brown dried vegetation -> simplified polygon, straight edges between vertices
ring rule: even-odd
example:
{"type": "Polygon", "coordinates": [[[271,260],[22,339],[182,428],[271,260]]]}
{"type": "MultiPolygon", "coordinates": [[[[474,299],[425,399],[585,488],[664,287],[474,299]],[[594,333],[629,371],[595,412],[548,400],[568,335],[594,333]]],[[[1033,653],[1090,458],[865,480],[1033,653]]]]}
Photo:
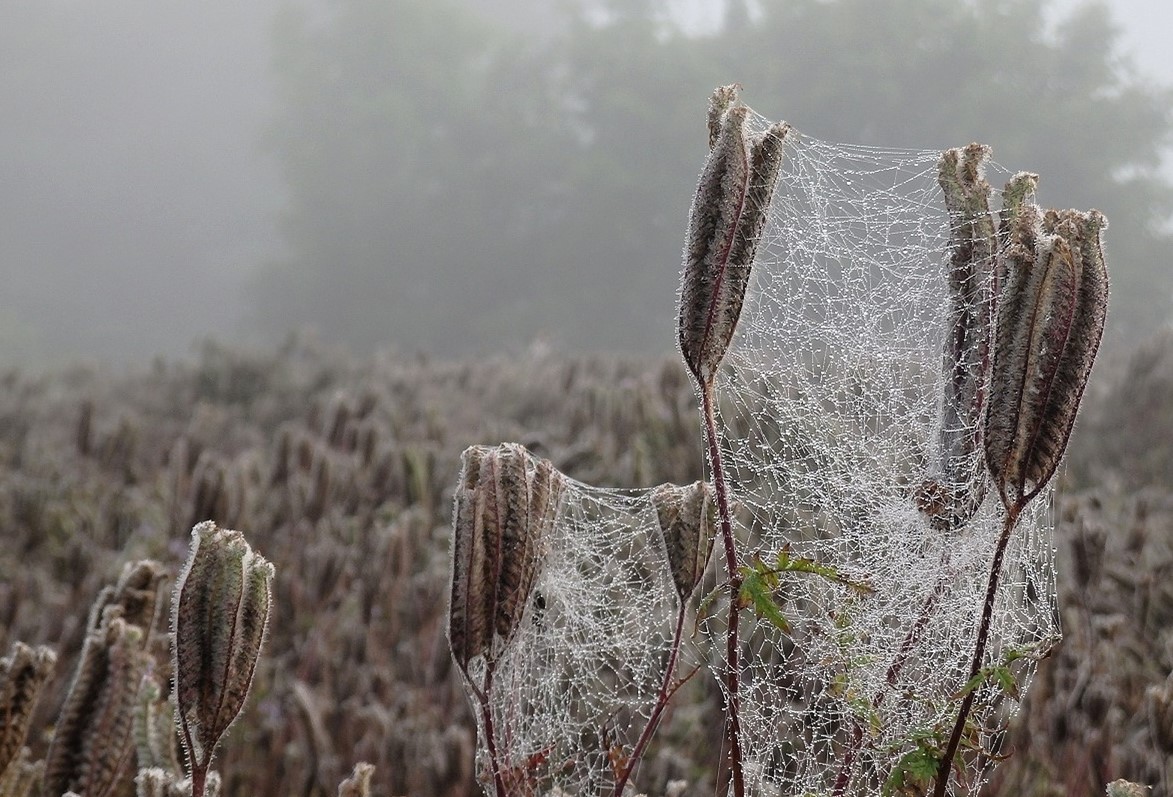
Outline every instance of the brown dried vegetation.
{"type": "MultiPolygon", "coordinates": [[[[480,792],[473,779],[474,723],[447,645],[451,496],[466,446],[514,438],[570,476],[601,485],[689,484],[701,475],[693,387],[680,364],[528,356],[458,365],[395,357],[361,363],[293,344],[275,356],[250,356],[211,346],[193,366],[160,365],[147,375],[115,378],[78,370],[49,376],[0,375],[0,649],[0,696],[13,692],[5,679],[31,654],[15,642],[55,649],[59,664],[45,669],[22,743],[0,776],[0,790],[18,795],[43,758],[87,639],[105,622],[107,638],[131,617],[147,631],[134,643],[150,656],[146,674],[165,695],[169,673],[163,604],[145,599],[158,573],[139,570],[103,599],[122,608],[87,617],[86,610],[129,561],[156,560],[171,580],[184,559],[193,521],[209,519],[244,532],[275,566],[272,619],[248,703],[215,759],[224,795],[334,795],[345,780],[346,794],[474,795],[480,792]]],[[[1153,784],[1159,794],[1173,786],[1173,635],[1173,498],[1159,453],[1149,449],[1139,419],[1118,416],[1143,401],[1149,429],[1173,428],[1173,393],[1148,380],[1166,378],[1172,344],[1137,355],[1128,383],[1107,401],[1093,391],[1089,423],[1077,431],[1070,471],[1075,476],[1094,475],[1098,488],[1061,497],[1057,511],[1061,608],[1067,638],[1040,670],[1009,742],[1014,756],[997,770],[990,794],[1099,795],[1114,777],[1153,784]]],[[[676,705],[648,756],[638,787],[661,794],[668,779],[687,778],[696,794],[712,761],[693,759],[694,740],[722,716],[718,698],[696,691],[703,703],[676,705]]],[[[144,739],[137,755],[165,760],[175,749],[144,739]]],[[[170,794],[172,786],[156,773],[149,794],[170,794]]]]}

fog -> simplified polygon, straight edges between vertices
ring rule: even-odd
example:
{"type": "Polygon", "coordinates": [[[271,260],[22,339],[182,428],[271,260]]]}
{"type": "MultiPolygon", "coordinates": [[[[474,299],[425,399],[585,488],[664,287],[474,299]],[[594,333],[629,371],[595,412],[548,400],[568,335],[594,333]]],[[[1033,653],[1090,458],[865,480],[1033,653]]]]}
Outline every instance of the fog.
{"type": "Polygon", "coordinates": [[[274,162],[263,153],[262,134],[272,101],[268,39],[277,2],[157,0],[150,3],[8,0],[0,33],[0,316],[3,359],[65,361],[80,358],[122,362],[187,352],[194,338],[235,334],[246,312],[241,289],[248,274],[280,244],[275,222],[283,191],[274,162]]]}
{"type": "MultiPolygon", "coordinates": [[[[0,49],[0,364],[47,368],[77,360],[122,364],[144,363],[156,355],[183,356],[201,339],[267,344],[298,328],[317,328],[329,341],[369,348],[385,336],[379,328],[349,333],[346,294],[305,286],[302,294],[336,303],[320,313],[300,299],[267,305],[257,297],[278,296],[293,279],[275,266],[312,252],[329,286],[355,236],[339,233],[337,252],[319,240],[307,248],[306,212],[337,188],[306,195],[326,179],[290,156],[298,116],[279,112],[295,83],[287,70],[311,68],[291,57],[275,52],[282,0],[150,1],[6,0],[0,49]],[[257,280],[268,274],[270,289],[257,289],[257,280]]],[[[1141,83],[1155,88],[1173,83],[1173,60],[1158,34],[1173,25],[1163,0],[1119,0],[1109,5],[1122,32],[1114,51],[1141,83]]],[[[676,197],[647,212],[666,232],[654,242],[670,273],[656,277],[655,292],[671,291],[679,249],[670,236],[682,234],[689,182],[701,163],[689,155],[670,165],[684,179],[669,184],[676,197]]],[[[581,337],[582,348],[647,350],[645,331],[616,332],[626,321],[588,303],[626,289],[615,283],[595,296],[580,295],[581,313],[611,333],[581,337]]],[[[554,13],[530,14],[531,4],[513,0],[490,15],[497,30],[523,32],[517,41],[539,39],[561,25],[554,13]]],[[[400,141],[387,140],[381,149],[376,142],[339,140],[333,145],[362,164],[363,147],[380,153],[368,163],[394,183],[395,158],[424,158],[400,141]]],[[[465,347],[406,323],[386,329],[386,341],[402,349],[461,354],[465,347]]],[[[455,215],[448,228],[459,239],[464,218],[490,212],[501,197],[486,191],[443,204],[455,215]]],[[[393,207],[364,206],[361,219],[342,198],[321,206],[321,214],[340,213],[357,229],[375,226],[393,207]]],[[[426,267],[426,248],[386,254],[387,281],[426,267]]],[[[574,259],[547,258],[546,290],[576,290],[574,280],[562,281],[556,269],[583,269],[574,259]]],[[[712,24],[696,2],[669,4],[684,31],[712,24]]],[[[554,322],[511,328],[499,345],[523,344],[554,322]]],[[[478,347],[497,345],[495,334],[508,325],[491,320],[472,328],[478,347]]],[[[652,312],[669,349],[672,332],[664,324],[670,294],[652,312]]],[[[1050,5],[1049,19],[1060,19],[1078,4],[1064,0],[1050,5]]],[[[692,91],[696,101],[673,118],[697,118],[705,96],[692,91]]],[[[432,314],[462,314],[460,303],[437,302],[432,314]]],[[[696,83],[742,79],[715,69],[696,83]]],[[[573,250],[582,241],[551,242],[549,251],[573,250]]],[[[384,310],[389,319],[408,311],[394,305],[394,291],[384,310]]],[[[512,261],[514,249],[502,243],[497,260],[512,261]]],[[[486,10],[478,0],[466,0],[471,17],[486,10]]],[[[329,176],[332,157],[322,152],[320,171],[329,176]]],[[[498,81],[483,90],[503,93],[514,89],[498,81]]],[[[599,109],[586,107],[580,114],[588,123],[599,109]]],[[[1165,308],[1169,298],[1158,291],[1152,300],[1165,308]]],[[[461,278],[456,269],[435,290],[461,278]]],[[[498,157],[489,136],[487,159],[498,157]]],[[[360,280],[353,294],[371,293],[360,280]]],[[[886,141],[916,147],[926,141],[886,141]]],[[[551,197],[563,183],[550,179],[551,197]]],[[[751,18],[764,1],[747,6],[751,18]]]]}

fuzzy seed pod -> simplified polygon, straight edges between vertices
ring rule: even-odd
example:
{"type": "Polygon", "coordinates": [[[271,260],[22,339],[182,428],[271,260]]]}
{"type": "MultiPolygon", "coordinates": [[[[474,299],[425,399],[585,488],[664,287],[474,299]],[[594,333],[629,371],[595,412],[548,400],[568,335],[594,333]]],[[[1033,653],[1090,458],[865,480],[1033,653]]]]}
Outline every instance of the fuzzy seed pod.
{"type": "Polygon", "coordinates": [[[740,84],[731,84],[716,88],[710,98],[708,112],[709,150],[712,151],[715,147],[720,134],[725,113],[739,101],[740,84]]]}
{"type": "Polygon", "coordinates": [[[28,747],[22,747],[14,759],[8,762],[7,766],[0,766],[0,795],[7,797],[30,797],[41,794],[40,788],[44,770],[44,761],[33,762],[28,747]]]}
{"type": "Polygon", "coordinates": [[[922,510],[930,515],[932,525],[940,530],[958,529],[974,515],[986,494],[989,480],[980,460],[982,422],[993,325],[993,276],[997,239],[994,219],[989,210],[990,187],[982,175],[991,150],[976,142],[966,147],[947,150],[940,159],[938,176],[950,222],[950,259],[947,282],[951,301],[942,369],[945,376],[937,475],[919,489],[918,502],[922,510]]]}
{"type": "Polygon", "coordinates": [[[0,660],[0,775],[17,758],[25,742],[29,723],[43,685],[53,673],[56,663],[56,654],[48,647],[33,648],[20,642],[15,642],[8,656],[0,660]]]}
{"type": "Polygon", "coordinates": [[[46,794],[61,794],[71,791],[91,797],[99,797],[118,793],[129,774],[133,753],[132,735],[135,694],[150,657],[143,649],[144,632],[140,627],[124,622],[119,605],[107,605],[96,627],[92,627],[87,635],[78,668],[59,717],[47,756],[44,780],[46,794]]]}
{"type": "MultiPolygon", "coordinates": [[[[190,779],[182,778],[172,771],[156,767],[144,767],[139,769],[135,779],[136,797],[192,797],[192,783],[190,779]]],[[[205,797],[218,797],[221,791],[221,780],[219,774],[213,771],[208,773],[204,793],[205,797]]]]}
{"type": "Polygon", "coordinates": [[[520,624],[538,570],[543,540],[554,524],[565,486],[564,478],[548,460],[535,457],[519,444],[504,444],[495,448],[474,445],[463,453],[460,481],[456,492],[454,515],[453,572],[449,622],[449,643],[455,659],[466,674],[469,662],[479,654],[493,660],[509,642],[520,624]]]}
{"type": "Polygon", "coordinates": [[[134,741],[138,768],[158,768],[177,773],[180,769],[175,743],[176,737],[172,709],[167,699],[163,697],[162,688],[153,672],[148,670],[144,675],[138,691],[134,717],[134,741]]]}
{"type": "Polygon", "coordinates": [[[271,607],[271,582],[275,572],[271,564],[252,550],[240,532],[218,528],[213,522],[204,522],[193,528],[191,551],[178,581],[172,607],[173,665],[177,719],[196,797],[203,793],[204,780],[217,744],[242,709],[251,685],[266,631],[271,607]]]}
{"type": "Polygon", "coordinates": [[[651,501],[656,513],[674,583],[681,601],[686,602],[696,589],[703,575],[710,557],[717,528],[716,507],[714,490],[709,483],[698,481],[686,487],[663,483],[651,492],[651,501]]]}
{"type": "Polygon", "coordinates": [[[1022,205],[1011,222],[999,270],[1004,287],[998,313],[997,334],[985,435],[987,465],[1008,511],[1018,512],[1048,483],[1063,455],[1104,326],[1109,286],[1100,237],[1107,222],[1100,212],[1052,211],[1044,218],[1034,205],[1022,205]]]}
{"type": "Polygon", "coordinates": [[[93,603],[88,617],[87,626],[91,631],[97,629],[108,606],[119,606],[120,616],[125,622],[137,626],[149,635],[156,621],[162,584],[169,574],[163,565],[153,560],[140,560],[125,565],[116,584],[103,588],[93,603]]]}
{"type": "Polygon", "coordinates": [[[736,95],[726,87],[716,91],[710,107],[711,151],[700,178],[691,210],[685,250],[678,324],[678,340],[684,360],[698,382],[705,386],[714,379],[737,324],[758,243],[781,167],[783,143],[790,127],[784,123],[773,124],[763,135],[750,138],[746,130],[749,109],[735,101],[736,95]]]}
{"type": "Polygon", "coordinates": [[[372,777],[375,769],[374,765],[364,762],[357,762],[354,767],[352,774],[340,783],[338,789],[338,797],[369,797],[372,777]]]}

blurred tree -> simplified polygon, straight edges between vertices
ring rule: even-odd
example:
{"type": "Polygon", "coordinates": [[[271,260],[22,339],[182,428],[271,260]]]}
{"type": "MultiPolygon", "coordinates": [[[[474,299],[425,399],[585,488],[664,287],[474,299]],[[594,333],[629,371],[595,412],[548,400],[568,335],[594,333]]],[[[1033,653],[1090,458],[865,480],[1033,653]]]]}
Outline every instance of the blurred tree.
{"type": "MultiPolygon", "coordinates": [[[[701,35],[686,35],[666,0],[563,0],[517,34],[466,0],[345,0],[316,15],[288,10],[277,29],[279,104],[271,138],[291,190],[285,225],[289,256],[264,268],[254,288],[260,323],[275,331],[307,323],[365,348],[384,343],[449,353],[475,351],[543,338],[574,348],[670,350],[680,243],[696,174],[704,157],[703,103],[713,86],[737,80],[756,109],[823,139],[940,149],[982,139],[1006,167],[1042,173],[1042,202],[1056,206],[1098,207],[1109,215],[1114,294],[1110,339],[1151,329],[1167,314],[1173,295],[1173,277],[1163,259],[1171,241],[1159,228],[1173,210],[1173,191],[1156,169],[1169,135],[1170,89],[1143,83],[1117,51],[1117,34],[1103,6],[1086,5],[1049,32],[1043,0],[910,0],[881,4],[863,0],[730,0],[723,25],[701,35]]],[[[505,19],[515,19],[523,0],[512,0],[505,19]]]]}

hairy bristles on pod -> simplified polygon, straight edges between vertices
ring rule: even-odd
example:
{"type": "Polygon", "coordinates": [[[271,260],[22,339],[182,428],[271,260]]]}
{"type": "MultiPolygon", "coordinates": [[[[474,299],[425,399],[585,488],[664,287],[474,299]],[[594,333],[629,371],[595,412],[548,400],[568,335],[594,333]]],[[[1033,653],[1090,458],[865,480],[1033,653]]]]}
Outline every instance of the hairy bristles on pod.
{"type": "Polygon", "coordinates": [[[998,312],[997,339],[986,428],[986,462],[1008,510],[1018,512],[1051,480],[1065,449],[1104,328],[1109,284],[1100,239],[1107,220],[1097,211],[1049,211],[1044,217],[1034,205],[1022,205],[1011,220],[1000,270],[1006,282],[998,312]]]}
{"type": "Polygon", "coordinates": [[[351,775],[341,782],[338,787],[338,797],[369,797],[371,789],[371,783],[375,767],[367,762],[357,762],[354,767],[351,775]]]}
{"type": "Polygon", "coordinates": [[[53,673],[56,663],[56,654],[49,648],[44,646],[33,648],[21,642],[15,642],[8,656],[0,660],[0,774],[4,773],[11,762],[16,759],[25,742],[29,723],[43,685],[53,673]]]}
{"type": "Polygon", "coordinates": [[[46,794],[61,794],[70,791],[95,797],[119,793],[133,757],[132,731],[136,692],[149,658],[143,647],[144,633],[142,628],[123,621],[119,605],[106,606],[101,620],[87,635],[78,667],[58,720],[46,759],[44,781],[46,794]]]}
{"type": "Polygon", "coordinates": [[[773,124],[765,133],[751,138],[746,129],[749,109],[736,101],[736,93],[725,87],[718,89],[710,105],[710,130],[711,152],[700,177],[692,206],[686,241],[677,333],[684,360],[700,384],[709,384],[717,372],[738,321],[751,268],[781,166],[784,140],[790,128],[784,123],[773,124]]]}
{"type": "Polygon", "coordinates": [[[998,233],[988,205],[991,189],[983,174],[990,152],[989,147],[976,143],[945,151],[940,158],[938,176],[950,222],[950,260],[946,274],[950,304],[943,359],[944,389],[936,475],[919,488],[916,500],[935,528],[946,530],[960,528],[974,515],[986,494],[988,481],[981,457],[981,429],[991,345],[994,306],[993,275],[998,233]]]}
{"type": "Polygon", "coordinates": [[[709,146],[710,152],[714,149],[721,130],[724,115],[738,100],[741,87],[736,83],[716,88],[710,97],[708,113],[709,146]]]}
{"type": "Polygon", "coordinates": [[[702,578],[710,557],[717,528],[715,493],[710,483],[699,481],[685,487],[669,484],[660,485],[651,491],[651,502],[656,513],[672,577],[681,601],[686,602],[692,595],[702,578]]]}
{"type": "MultiPolygon", "coordinates": [[[[141,767],[135,777],[136,797],[192,797],[192,783],[190,779],[184,779],[175,772],[160,767],[141,767]]],[[[204,797],[218,797],[221,791],[221,780],[218,772],[209,772],[204,791],[204,797]]]]}
{"type": "Polygon", "coordinates": [[[534,456],[519,444],[504,444],[497,447],[473,446],[463,453],[460,480],[455,496],[452,588],[449,619],[449,641],[453,655],[463,671],[478,654],[492,660],[505,648],[520,624],[538,570],[543,541],[554,524],[565,486],[565,478],[546,460],[534,456]]]}
{"type": "Polygon", "coordinates": [[[254,553],[240,532],[222,529],[209,520],[193,528],[191,552],[178,581],[172,607],[173,663],[177,721],[196,793],[201,792],[216,745],[241,710],[250,688],[270,616],[273,566],[262,557],[254,553]]]}
{"type": "Polygon", "coordinates": [[[1001,203],[1001,209],[999,215],[999,238],[1003,245],[1006,244],[1013,230],[1017,217],[1024,208],[1029,208],[1035,213],[1037,209],[1032,200],[1037,189],[1039,178],[1038,174],[1023,171],[1017,173],[1006,183],[1002,192],[1001,203]]]}

